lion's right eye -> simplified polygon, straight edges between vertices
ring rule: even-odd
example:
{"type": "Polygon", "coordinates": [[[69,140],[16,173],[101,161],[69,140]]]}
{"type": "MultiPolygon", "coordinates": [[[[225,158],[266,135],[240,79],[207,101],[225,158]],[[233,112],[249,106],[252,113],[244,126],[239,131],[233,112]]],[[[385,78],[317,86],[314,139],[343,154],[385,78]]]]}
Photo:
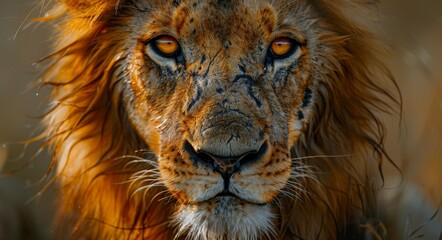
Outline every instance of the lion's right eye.
{"type": "Polygon", "coordinates": [[[179,44],[177,40],[174,37],[166,35],[165,35],[155,38],[149,43],[153,46],[152,47],[156,54],[160,55],[161,57],[170,58],[174,58],[181,54],[181,49],[179,44]]]}

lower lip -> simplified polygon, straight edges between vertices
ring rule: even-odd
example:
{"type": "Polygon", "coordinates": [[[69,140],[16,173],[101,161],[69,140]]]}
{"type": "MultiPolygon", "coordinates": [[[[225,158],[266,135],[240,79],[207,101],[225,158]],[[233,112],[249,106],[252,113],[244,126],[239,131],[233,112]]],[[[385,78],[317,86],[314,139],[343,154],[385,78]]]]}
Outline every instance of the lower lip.
{"type": "MultiPolygon", "coordinates": [[[[255,205],[260,206],[264,206],[268,204],[266,203],[256,203],[245,200],[232,193],[221,193],[217,195],[213,198],[220,198],[229,197],[236,198],[236,199],[246,203],[255,205]]],[[[210,202],[210,199],[209,200],[210,202]]]]}
{"type": "Polygon", "coordinates": [[[241,199],[236,195],[232,193],[228,192],[226,193],[220,193],[215,196],[216,197],[235,197],[241,199]]]}

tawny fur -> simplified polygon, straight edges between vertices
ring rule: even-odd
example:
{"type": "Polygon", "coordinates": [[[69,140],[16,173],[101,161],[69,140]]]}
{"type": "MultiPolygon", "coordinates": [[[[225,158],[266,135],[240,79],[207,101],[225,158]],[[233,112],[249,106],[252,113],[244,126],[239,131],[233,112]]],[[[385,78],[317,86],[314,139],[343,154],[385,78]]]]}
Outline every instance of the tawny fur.
{"type": "MultiPolygon", "coordinates": [[[[382,238],[384,233],[377,215],[376,195],[381,185],[381,162],[388,158],[383,147],[384,128],[379,114],[400,108],[396,95],[385,90],[396,84],[383,63],[385,49],[372,21],[376,19],[374,3],[345,0],[256,1],[161,1],[150,0],[118,1],[91,0],[74,1],[60,1],[55,4],[48,21],[57,21],[57,51],[47,58],[54,59],[44,76],[46,85],[53,85],[52,99],[54,106],[45,118],[47,128],[45,136],[52,147],[54,161],[57,165],[57,178],[61,184],[57,226],[60,236],[64,234],[76,239],[125,239],[222,238],[245,238],[236,231],[220,234],[223,229],[197,233],[198,226],[191,228],[188,216],[182,215],[197,202],[201,192],[193,193],[189,188],[205,187],[201,180],[192,185],[183,185],[195,179],[196,175],[206,174],[205,170],[194,169],[179,150],[185,138],[192,139],[195,145],[210,142],[194,132],[203,127],[213,108],[198,106],[188,111],[181,105],[190,104],[196,93],[192,87],[175,89],[169,85],[175,77],[160,71],[145,54],[143,38],[158,30],[159,26],[169,26],[179,36],[192,35],[191,22],[197,22],[196,31],[204,29],[208,35],[198,35],[189,42],[214,44],[206,47],[207,60],[186,49],[195,59],[186,59],[187,69],[171,69],[176,72],[194,71],[197,75],[213,63],[209,76],[220,78],[237,71],[229,59],[245,56],[258,37],[257,29],[270,36],[275,29],[288,25],[298,25],[292,30],[302,43],[298,66],[285,72],[289,85],[281,88],[295,90],[266,96],[253,101],[262,104],[263,114],[255,114],[254,123],[267,127],[264,134],[271,143],[267,162],[257,163],[256,168],[263,169],[259,178],[263,185],[272,185],[265,193],[258,192],[260,187],[251,188],[247,196],[267,204],[266,216],[249,234],[249,238],[330,239],[372,235],[382,238]],[[155,94],[169,88],[176,92],[170,96],[155,94]],[[228,47],[219,41],[224,35],[232,38],[228,47]],[[222,32],[230,27],[239,32],[237,36],[222,32]],[[227,19],[207,18],[202,15],[213,13],[227,19]],[[152,80],[156,74],[164,74],[160,84],[152,80]],[[198,10],[200,2],[208,5],[208,9],[198,10]],[[249,13],[252,21],[242,17],[249,13]],[[263,22],[257,23],[252,16],[263,22]],[[199,17],[208,21],[199,22],[199,17]]],[[[250,60],[243,71],[252,71],[251,75],[265,71],[260,61],[250,60]]],[[[251,106],[246,102],[230,105],[246,110],[251,106]]],[[[240,175],[235,175],[238,187],[247,185],[240,175]]],[[[204,104],[214,100],[203,93],[204,104]]],[[[213,138],[222,139],[222,129],[213,138]]],[[[214,189],[219,184],[211,174],[214,189]]],[[[266,50],[271,38],[262,43],[266,50]]],[[[244,175],[253,170],[245,169],[240,173],[244,175]]],[[[207,212],[213,211],[209,203],[207,212]]],[[[230,151],[235,151],[235,146],[230,146],[230,151]]]]}

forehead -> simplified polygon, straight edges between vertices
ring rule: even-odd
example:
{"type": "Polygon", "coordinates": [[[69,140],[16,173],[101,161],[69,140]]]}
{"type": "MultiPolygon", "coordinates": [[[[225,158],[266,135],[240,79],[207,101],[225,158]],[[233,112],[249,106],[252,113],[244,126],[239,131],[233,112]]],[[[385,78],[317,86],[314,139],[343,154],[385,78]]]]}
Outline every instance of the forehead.
{"type": "Polygon", "coordinates": [[[180,1],[177,0],[173,1],[152,1],[149,3],[150,15],[147,28],[159,35],[158,31],[168,31],[167,34],[171,33],[179,37],[192,38],[195,40],[202,37],[206,39],[230,40],[235,42],[235,38],[242,39],[246,38],[251,39],[255,39],[270,38],[275,32],[284,31],[298,33],[298,29],[295,23],[297,22],[295,13],[297,8],[299,8],[301,0],[296,1],[256,0],[186,0],[180,1]]]}

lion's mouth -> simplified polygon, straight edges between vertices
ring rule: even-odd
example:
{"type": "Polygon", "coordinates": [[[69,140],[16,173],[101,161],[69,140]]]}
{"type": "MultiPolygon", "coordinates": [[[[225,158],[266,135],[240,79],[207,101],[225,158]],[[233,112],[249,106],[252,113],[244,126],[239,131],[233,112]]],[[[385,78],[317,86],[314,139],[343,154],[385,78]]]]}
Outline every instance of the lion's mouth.
{"type": "Polygon", "coordinates": [[[230,207],[233,207],[233,205],[239,205],[243,206],[247,205],[254,206],[265,206],[269,205],[266,203],[262,203],[252,202],[244,199],[240,197],[235,194],[228,192],[230,193],[220,193],[215,196],[214,197],[200,202],[189,203],[186,205],[191,206],[200,206],[209,204],[210,205],[214,205],[212,204],[219,205],[225,205],[226,202],[229,202],[230,207]]]}
{"type": "Polygon", "coordinates": [[[249,204],[259,206],[266,206],[267,204],[268,203],[263,203],[253,202],[245,199],[227,190],[223,190],[223,191],[219,193],[213,197],[205,200],[204,201],[196,202],[190,205],[197,205],[201,204],[219,202],[220,200],[233,199],[240,203],[245,204],[249,204]]]}
{"type": "MultiPolygon", "coordinates": [[[[262,203],[252,202],[248,200],[244,199],[237,195],[225,189],[223,191],[217,194],[214,198],[231,197],[236,199],[244,203],[253,204],[253,205],[264,206],[268,204],[266,203],[262,203]]],[[[209,200],[211,200],[210,198],[209,200]]]]}
{"type": "Polygon", "coordinates": [[[215,197],[226,197],[226,196],[239,198],[240,199],[240,197],[238,197],[238,196],[234,194],[229,191],[224,191],[222,192],[217,194],[215,197]]]}
{"type": "Polygon", "coordinates": [[[231,179],[233,175],[241,173],[241,170],[246,169],[251,165],[265,157],[269,150],[269,144],[266,140],[261,144],[259,148],[253,151],[244,151],[244,153],[239,156],[220,156],[209,153],[203,150],[196,150],[189,141],[185,141],[183,148],[184,158],[189,158],[198,168],[198,165],[203,166],[210,171],[212,171],[222,178],[223,186],[222,190],[218,188],[217,191],[210,190],[205,194],[201,194],[200,198],[194,200],[193,204],[197,205],[201,203],[213,203],[224,198],[229,198],[237,200],[236,202],[243,204],[251,204],[259,206],[263,206],[268,203],[256,201],[252,197],[242,196],[241,190],[232,185],[231,179]]]}

